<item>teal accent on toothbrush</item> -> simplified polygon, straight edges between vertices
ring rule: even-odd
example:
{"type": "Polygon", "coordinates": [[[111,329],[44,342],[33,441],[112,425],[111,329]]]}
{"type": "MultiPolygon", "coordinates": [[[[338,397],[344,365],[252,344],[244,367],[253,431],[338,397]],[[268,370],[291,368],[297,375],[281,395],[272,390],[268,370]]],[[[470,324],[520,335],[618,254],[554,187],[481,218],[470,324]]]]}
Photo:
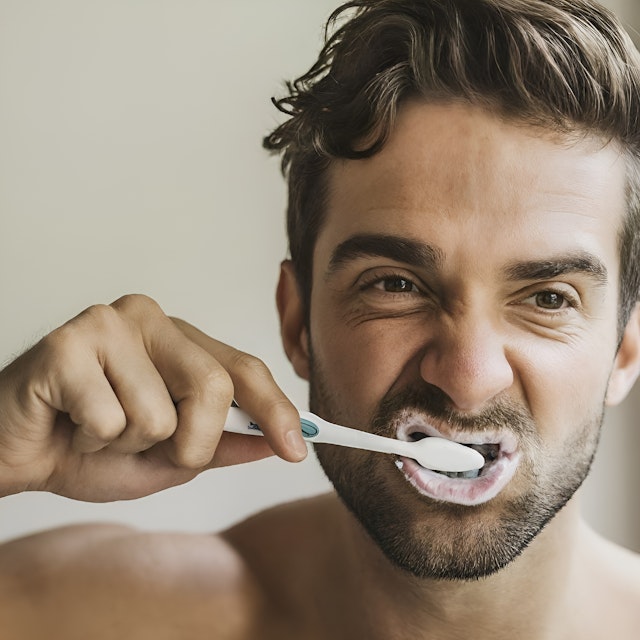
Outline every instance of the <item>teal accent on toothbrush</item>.
{"type": "MultiPolygon", "coordinates": [[[[302,435],[306,439],[310,439],[318,435],[319,431],[318,427],[312,422],[306,419],[302,418],[300,419],[302,435]]],[[[258,425],[249,418],[246,426],[246,430],[254,432],[261,432],[257,435],[263,435],[262,431],[258,425]]],[[[241,433],[244,431],[237,430],[231,427],[231,425],[225,425],[225,431],[232,431],[237,433],[241,433]]]]}
{"type": "MultiPolygon", "coordinates": [[[[300,412],[300,420],[302,435],[306,441],[332,444],[367,450],[393,454],[414,459],[423,467],[437,471],[461,472],[479,469],[486,463],[481,453],[464,445],[438,437],[430,437],[414,442],[409,442],[381,436],[364,431],[331,423],[310,412],[300,412]]],[[[242,410],[234,406],[229,411],[224,427],[224,431],[248,435],[260,436],[264,435],[258,425],[242,410]]]]}
{"type": "Polygon", "coordinates": [[[301,428],[304,439],[310,439],[316,437],[319,433],[319,429],[314,423],[307,419],[301,417],[300,421],[301,423],[301,428]]]}

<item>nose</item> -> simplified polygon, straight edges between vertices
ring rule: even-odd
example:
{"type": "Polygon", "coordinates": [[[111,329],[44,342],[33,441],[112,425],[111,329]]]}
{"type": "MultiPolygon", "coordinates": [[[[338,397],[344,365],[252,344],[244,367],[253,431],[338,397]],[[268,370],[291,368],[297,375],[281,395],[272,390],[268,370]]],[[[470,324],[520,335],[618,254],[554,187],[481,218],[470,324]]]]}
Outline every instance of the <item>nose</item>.
{"type": "Polygon", "coordinates": [[[489,401],[512,385],[514,380],[514,373],[509,360],[504,338],[490,322],[466,319],[452,319],[448,325],[440,328],[426,347],[420,363],[420,372],[423,379],[430,384],[436,386],[448,396],[455,408],[461,411],[472,412],[482,409],[489,401]]]}

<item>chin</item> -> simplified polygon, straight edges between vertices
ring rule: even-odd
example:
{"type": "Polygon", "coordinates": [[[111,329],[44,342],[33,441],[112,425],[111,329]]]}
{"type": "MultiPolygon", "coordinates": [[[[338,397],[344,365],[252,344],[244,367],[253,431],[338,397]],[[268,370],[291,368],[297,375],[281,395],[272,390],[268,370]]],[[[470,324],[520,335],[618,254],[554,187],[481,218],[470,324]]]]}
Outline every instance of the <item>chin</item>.
{"type": "Polygon", "coordinates": [[[470,581],[481,579],[495,574],[516,560],[571,498],[587,476],[592,456],[574,470],[569,481],[565,472],[562,483],[554,473],[536,481],[531,466],[521,472],[502,493],[481,504],[471,505],[432,499],[408,482],[390,456],[326,445],[316,445],[317,458],[340,498],[369,536],[393,565],[419,579],[470,581]],[[516,490],[514,486],[530,488],[516,490]]]}

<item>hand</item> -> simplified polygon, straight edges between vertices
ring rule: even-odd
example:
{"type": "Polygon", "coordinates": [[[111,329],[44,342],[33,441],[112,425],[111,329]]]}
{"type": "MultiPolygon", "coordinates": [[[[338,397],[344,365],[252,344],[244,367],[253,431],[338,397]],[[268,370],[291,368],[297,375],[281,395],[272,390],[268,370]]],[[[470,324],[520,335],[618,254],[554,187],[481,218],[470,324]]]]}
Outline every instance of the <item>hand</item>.
{"type": "Polygon", "coordinates": [[[0,496],[27,490],[44,490],[87,501],[107,501],[140,497],[190,480],[204,469],[261,459],[274,453],[289,461],[300,461],[306,454],[297,411],[275,383],[267,367],[257,359],[209,337],[183,321],[169,319],[155,302],[145,296],[127,296],[109,305],[93,306],[51,333],[0,373],[0,496]],[[233,398],[260,424],[266,438],[223,433],[222,429],[233,398]]]}

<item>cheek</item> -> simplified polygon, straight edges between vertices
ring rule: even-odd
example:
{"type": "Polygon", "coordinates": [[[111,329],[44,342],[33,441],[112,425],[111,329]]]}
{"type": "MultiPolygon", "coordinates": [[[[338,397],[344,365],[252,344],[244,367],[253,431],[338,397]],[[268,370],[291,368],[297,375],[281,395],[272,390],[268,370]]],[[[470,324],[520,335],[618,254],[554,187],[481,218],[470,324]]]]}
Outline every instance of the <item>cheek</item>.
{"type": "Polygon", "coordinates": [[[602,360],[594,355],[597,351],[583,349],[573,349],[563,345],[554,345],[544,346],[538,345],[534,352],[520,369],[520,378],[524,395],[543,439],[549,441],[562,441],[579,425],[591,419],[602,410],[608,377],[608,369],[602,366],[602,360]]]}
{"type": "Polygon", "coordinates": [[[420,342],[408,338],[406,332],[399,332],[375,323],[364,323],[352,328],[340,320],[328,316],[315,318],[311,325],[311,342],[315,358],[326,383],[334,392],[334,396],[348,398],[351,403],[368,413],[373,412],[382,397],[412,369],[412,364],[418,361],[416,353],[420,351],[420,342]]]}

